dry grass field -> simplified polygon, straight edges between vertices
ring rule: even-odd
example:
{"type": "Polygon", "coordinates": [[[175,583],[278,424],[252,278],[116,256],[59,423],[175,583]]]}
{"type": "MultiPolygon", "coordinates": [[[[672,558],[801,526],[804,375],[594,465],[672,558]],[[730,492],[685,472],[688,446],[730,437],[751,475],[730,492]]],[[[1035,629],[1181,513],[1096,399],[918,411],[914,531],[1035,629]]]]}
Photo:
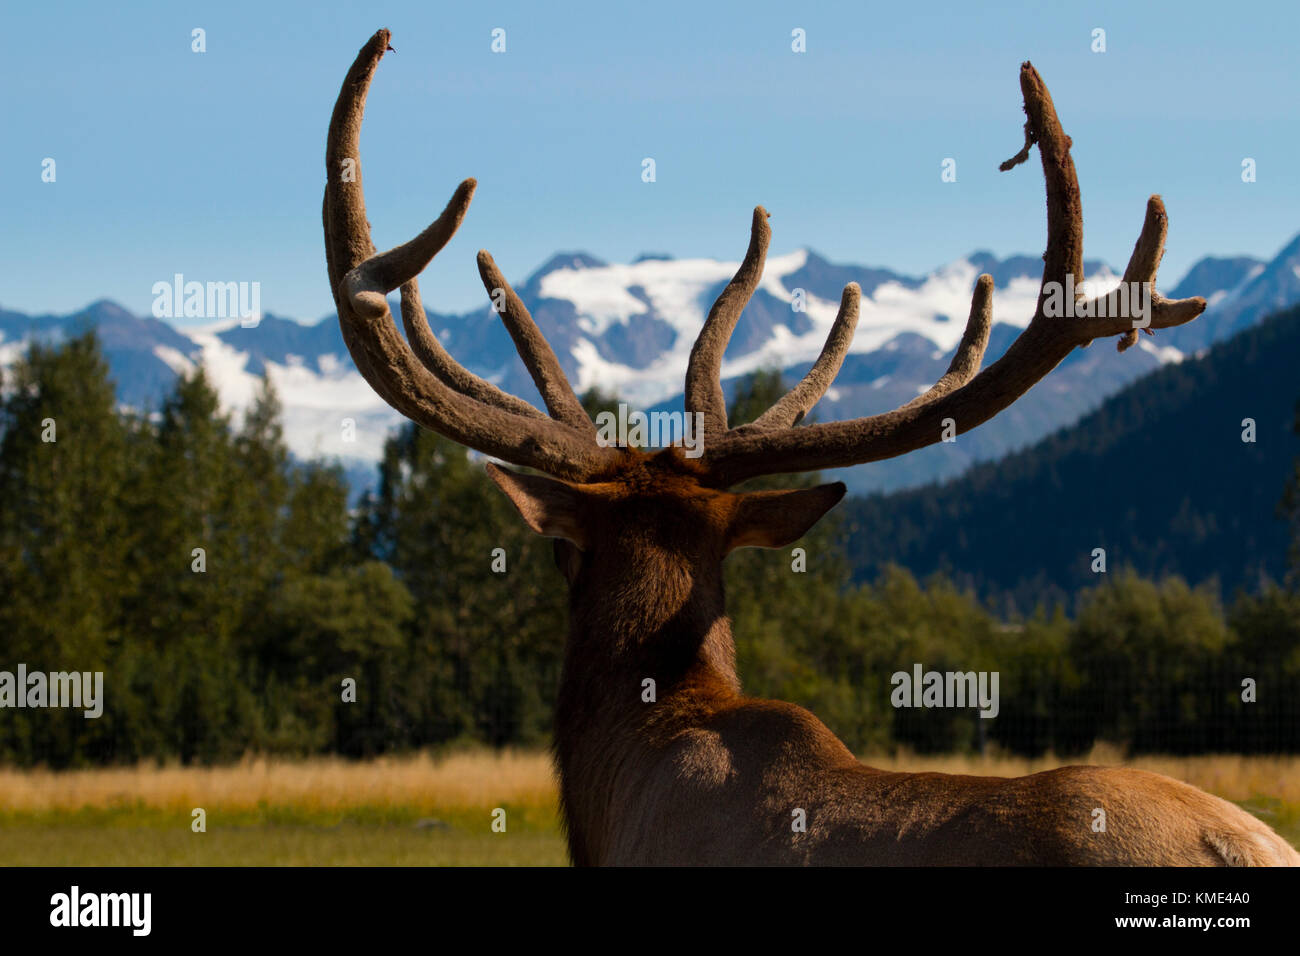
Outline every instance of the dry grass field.
{"type": "MultiPolygon", "coordinates": [[[[0,768],[0,865],[563,865],[567,858],[559,829],[554,779],[547,756],[541,753],[468,751],[351,762],[330,758],[295,761],[251,758],[234,765],[206,768],[150,765],[60,772],[0,768]],[[191,831],[193,809],[206,812],[206,832],[191,831]],[[505,833],[492,830],[493,810],[505,810],[505,833]]],[[[922,757],[908,755],[866,758],[872,765],[894,769],[1011,776],[1078,762],[1129,765],[1168,774],[1231,800],[1257,814],[1294,843],[1300,843],[1300,757],[1151,757],[1122,762],[1118,753],[1100,748],[1081,761],[964,756],[922,757]]]]}

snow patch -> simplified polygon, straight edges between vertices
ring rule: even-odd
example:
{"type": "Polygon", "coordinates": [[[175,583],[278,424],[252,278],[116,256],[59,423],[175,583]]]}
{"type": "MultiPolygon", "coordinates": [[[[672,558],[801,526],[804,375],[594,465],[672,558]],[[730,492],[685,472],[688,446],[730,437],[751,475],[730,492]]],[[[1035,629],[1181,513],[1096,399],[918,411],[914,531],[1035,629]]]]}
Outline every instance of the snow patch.
{"type": "MultiPolygon", "coordinates": [[[[558,270],[542,278],[541,294],[573,301],[584,336],[570,352],[578,368],[577,387],[614,391],[637,405],[650,406],[680,393],[690,350],[707,314],[706,292],[733,276],[740,263],[699,259],[691,260],[650,260],[632,264],[558,270]],[[657,315],[677,332],[672,346],[640,370],[602,357],[594,341],[614,324],[646,312],[645,304],[628,290],[634,286],[642,287],[657,315]]],[[[965,258],[943,266],[914,289],[895,281],[884,282],[861,301],[860,316],[850,355],[897,349],[896,337],[908,331],[925,338],[941,356],[955,349],[965,331],[965,320],[951,321],[952,316],[968,316],[978,270],[965,258]]],[[[721,373],[724,380],[773,366],[784,368],[816,360],[838,313],[839,303],[806,293],[804,300],[808,331],[797,334],[784,325],[774,327],[768,340],[741,357],[724,357],[721,373]]],[[[1021,277],[994,291],[993,319],[1020,328],[1026,327],[1036,307],[1040,284],[1037,278],[1021,277]]],[[[808,262],[806,249],[769,259],[759,288],[781,302],[792,303],[793,291],[783,280],[808,262]]],[[[1103,295],[1117,287],[1120,278],[1105,267],[1081,286],[1085,295],[1103,295]]]]}
{"type": "Polygon", "coordinates": [[[1139,336],[1139,345],[1142,350],[1156,357],[1161,364],[1179,364],[1187,357],[1182,351],[1172,346],[1161,346],[1144,336],[1139,336]]]}
{"type": "Polygon", "coordinates": [[[186,356],[178,350],[172,347],[163,345],[156,345],[152,350],[154,355],[163,362],[176,374],[182,376],[189,376],[195,369],[195,364],[186,356]]]}
{"type": "MultiPolygon", "coordinates": [[[[285,365],[267,361],[263,364],[281,403],[284,440],[294,455],[305,458],[322,456],[328,458],[380,460],[389,431],[405,419],[382,400],[350,363],[344,364],[337,355],[323,355],[318,358],[319,373],[299,355],[290,355],[285,365]],[[345,419],[352,419],[352,441],[344,441],[345,419]]],[[[201,361],[224,407],[240,418],[255,396],[261,377],[248,371],[248,353],[238,351],[221,340],[214,332],[198,333],[190,331],[190,337],[202,348],[201,361]]]]}

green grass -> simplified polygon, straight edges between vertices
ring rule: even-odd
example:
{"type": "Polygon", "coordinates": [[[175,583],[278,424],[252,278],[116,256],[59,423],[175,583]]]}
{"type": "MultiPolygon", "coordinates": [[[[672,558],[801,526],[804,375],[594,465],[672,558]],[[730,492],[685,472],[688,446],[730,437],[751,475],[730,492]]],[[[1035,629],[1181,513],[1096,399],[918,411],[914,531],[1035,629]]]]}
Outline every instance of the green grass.
{"type": "Polygon", "coordinates": [[[567,864],[566,848],[559,834],[526,833],[484,834],[420,831],[400,827],[347,824],[332,828],[275,825],[211,830],[205,834],[106,827],[5,827],[0,866],[324,866],[558,866],[567,864]]]}
{"type": "Polygon", "coordinates": [[[482,820],[382,821],[379,814],[357,814],[334,823],[314,822],[289,815],[279,821],[208,822],[207,832],[192,833],[189,820],[139,807],[135,810],[91,811],[66,814],[5,814],[0,820],[0,866],[274,866],[285,865],[308,866],[562,866],[568,863],[563,837],[555,826],[530,825],[526,818],[517,821],[508,816],[506,833],[493,833],[482,820]]]}

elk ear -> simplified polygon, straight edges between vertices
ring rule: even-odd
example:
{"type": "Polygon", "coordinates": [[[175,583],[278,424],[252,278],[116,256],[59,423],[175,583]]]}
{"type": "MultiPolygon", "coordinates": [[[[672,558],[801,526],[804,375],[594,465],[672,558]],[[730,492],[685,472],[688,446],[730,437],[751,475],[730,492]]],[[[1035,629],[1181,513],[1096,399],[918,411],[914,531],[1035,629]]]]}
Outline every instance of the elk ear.
{"type": "Polygon", "coordinates": [[[566,539],[582,550],[586,547],[579,518],[582,508],[581,493],[568,484],[548,477],[518,473],[489,462],[485,470],[511,501],[532,530],[543,536],[566,539]]]}
{"type": "Polygon", "coordinates": [[[836,482],[804,490],[750,492],[741,494],[728,531],[727,552],[742,547],[783,547],[799,539],[832,507],[841,500],[847,489],[843,482],[836,482]]]}

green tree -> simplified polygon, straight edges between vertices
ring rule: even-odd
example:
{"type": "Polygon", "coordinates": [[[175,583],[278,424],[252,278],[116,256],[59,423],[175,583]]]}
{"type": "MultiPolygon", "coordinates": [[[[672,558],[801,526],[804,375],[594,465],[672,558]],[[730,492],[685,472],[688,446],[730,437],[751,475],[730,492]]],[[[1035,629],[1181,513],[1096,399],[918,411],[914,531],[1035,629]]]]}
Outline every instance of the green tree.
{"type": "Polygon", "coordinates": [[[1224,670],[1225,706],[1220,726],[1225,730],[1222,748],[1248,753],[1267,752],[1294,752],[1300,749],[1300,593],[1271,585],[1257,595],[1241,594],[1232,607],[1229,622],[1234,638],[1224,670]],[[1253,684],[1253,701],[1246,701],[1247,679],[1253,684]]]}
{"type": "MultiPolygon", "coordinates": [[[[275,541],[249,502],[260,492],[241,472],[255,455],[244,435],[240,445],[202,367],[180,378],[163,405],[139,483],[125,495],[133,526],[129,561],[140,586],[126,599],[126,623],[134,646],[123,660],[121,677],[135,701],[131,730],[118,738],[126,753],[148,741],[142,756],[152,752],[179,756],[184,761],[226,759],[238,756],[254,736],[258,721],[255,696],[247,680],[248,647],[243,631],[256,603],[265,600],[265,560],[260,553],[275,541]],[[143,731],[152,714],[153,729],[143,731]]],[[[253,471],[274,485],[269,464],[253,471]]]]}
{"type": "Polygon", "coordinates": [[[401,687],[392,691],[391,723],[409,728],[411,743],[430,744],[466,737],[498,744],[543,740],[548,733],[564,638],[563,585],[552,563],[551,544],[527,531],[502,495],[460,445],[409,424],[387,441],[377,490],[362,502],[356,536],[365,554],[388,563],[413,597],[415,611],[400,677],[401,687]]]}
{"type": "Polygon", "coordinates": [[[1205,726],[1213,724],[1227,692],[1222,673],[1223,654],[1228,644],[1228,632],[1218,600],[1209,587],[1192,591],[1179,577],[1158,583],[1140,578],[1130,570],[1122,570],[1080,598],[1081,607],[1069,638],[1068,655],[1080,678],[1080,692],[1073,702],[1080,730],[1088,736],[1126,744],[1135,752],[1187,753],[1205,749],[1205,726]]]}
{"type": "MultiPolygon", "coordinates": [[[[113,384],[95,338],[88,333],[57,347],[33,344],[7,377],[6,397],[0,408],[0,595],[0,641],[9,670],[23,662],[32,671],[105,671],[121,633],[116,604],[127,573],[124,548],[128,530],[123,513],[115,505],[132,474],[127,424],[116,414],[113,384]]],[[[0,752],[24,762],[41,761],[58,766],[111,753],[108,726],[101,720],[86,720],[78,710],[6,710],[0,725],[0,752]]]]}
{"type": "MultiPolygon", "coordinates": [[[[1287,483],[1278,509],[1290,522],[1292,529],[1292,541],[1289,556],[1290,567],[1287,579],[1290,586],[1295,589],[1300,589],[1300,457],[1293,463],[1291,476],[1287,483]]],[[[1296,435],[1300,435],[1300,403],[1296,404],[1293,430],[1296,435]]]]}

